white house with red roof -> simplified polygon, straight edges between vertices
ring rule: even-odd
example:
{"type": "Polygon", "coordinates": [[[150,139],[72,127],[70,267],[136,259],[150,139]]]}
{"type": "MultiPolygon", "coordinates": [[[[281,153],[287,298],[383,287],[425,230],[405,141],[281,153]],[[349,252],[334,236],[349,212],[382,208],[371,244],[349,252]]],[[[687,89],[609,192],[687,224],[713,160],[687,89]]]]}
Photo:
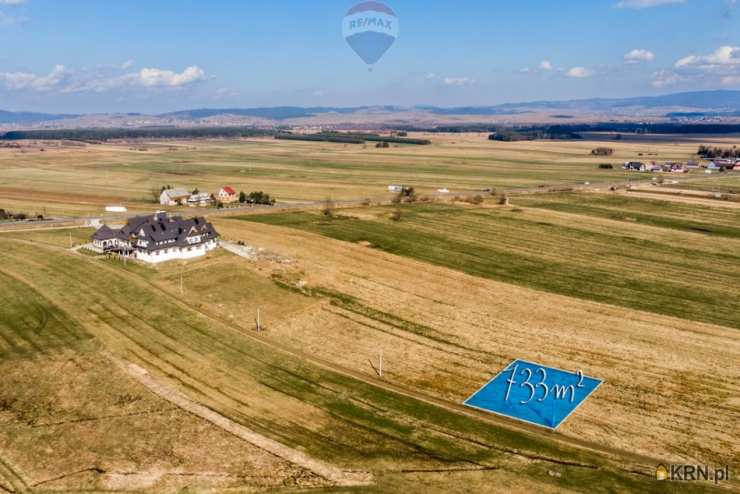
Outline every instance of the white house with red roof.
{"type": "Polygon", "coordinates": [[[218,200],[223,203],[229,203],[236,202],[238,199],[237,192],[233,188],[229,186],[225,186],[220,189],[217,195],[218,200]]]}

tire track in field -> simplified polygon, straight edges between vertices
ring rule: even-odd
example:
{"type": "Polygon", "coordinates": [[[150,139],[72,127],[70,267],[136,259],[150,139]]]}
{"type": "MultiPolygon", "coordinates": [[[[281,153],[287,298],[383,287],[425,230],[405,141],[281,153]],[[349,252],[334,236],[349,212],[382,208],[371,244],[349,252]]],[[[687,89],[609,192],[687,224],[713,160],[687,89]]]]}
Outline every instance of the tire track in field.
{"type": "Polygon", "coordinates": [[[359,472],[348,472],[313,458],[299,451],[256,433],[220,414],[206,407],[191,400],[174,388],[157,381],[144,369],[132,363],[121,360],[108,352],[106,356],[127,374],[155,394],[185,410],[250,443],[283,459],[308,470],[340,486],[353,486],[368,485],[372,483],[372,477],[369,473],[359,472]]]}
{"type": "Polygon", "coordinates": [[[11,489],[5,489],[11,492],[16,492],[21,493],[29,491],[29,486],[21,475],[0,455],[0,479],[6,480],[10,485],[11,489]]]}

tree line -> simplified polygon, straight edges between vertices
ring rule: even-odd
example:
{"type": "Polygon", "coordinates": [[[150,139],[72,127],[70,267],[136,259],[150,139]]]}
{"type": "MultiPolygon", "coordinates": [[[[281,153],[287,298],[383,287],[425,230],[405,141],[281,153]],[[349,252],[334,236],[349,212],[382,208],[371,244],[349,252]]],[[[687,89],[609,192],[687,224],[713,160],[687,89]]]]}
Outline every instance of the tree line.
{"type": "Polygon", "coordinates": [[[417,145],[427,145],[431,144],[431,140],[392,136],[383,136],[378,134],[366,133],[323,132],[314,134],[294,134],[287,132],[283,132],[275,135],[276,139],[308,141],[329,142],[351,144],[362,144],[367,141],[372,142],[391,143],[417,145]]]}
{"type": "Polygon", "coordinates": [[[257,137],[273,135],[273,131],[256,129],[249,127],[195,127],[191,128],[157,127],[155,128],[123,129],[118,128],[106,129],[55,129],[10,131],[0,135],[0,139],[7,140],[20,140],[25,139],[48,140],[104,141],[115,139],[171,138],[246,137],[257,137]]]}
{"type": "Polygon", "coordinates": [[[713,159],[718,158],[727,159],[740,158],[740,150],[735,145],[731,148],[713,147],[704,145],[700,145],[697,154],[705,159],[713,159]]]}

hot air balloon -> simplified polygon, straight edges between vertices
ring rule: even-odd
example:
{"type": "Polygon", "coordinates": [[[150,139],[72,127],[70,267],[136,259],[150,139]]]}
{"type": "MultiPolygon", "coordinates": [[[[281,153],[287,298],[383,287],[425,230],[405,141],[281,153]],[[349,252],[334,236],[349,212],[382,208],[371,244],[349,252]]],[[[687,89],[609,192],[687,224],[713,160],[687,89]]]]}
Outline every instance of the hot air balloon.
{"type": "Polygon", "coordinates": [[[371,66],[377,63],[393,44],[398,36],[399,28],[398,18],[392,9],[383,3],[374,1],[358,3],[348,11],[343,20],[343,35],[349,45],[365,63],[371,66]]]}

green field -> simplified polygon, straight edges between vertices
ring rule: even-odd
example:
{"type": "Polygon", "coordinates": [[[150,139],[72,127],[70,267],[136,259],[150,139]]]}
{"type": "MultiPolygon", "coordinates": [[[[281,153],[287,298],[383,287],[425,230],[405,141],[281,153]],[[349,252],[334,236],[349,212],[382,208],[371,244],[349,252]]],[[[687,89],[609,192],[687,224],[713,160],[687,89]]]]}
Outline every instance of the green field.
{"type": "Polygon", "coordinates": [[[720,173],[711,175],[698,175],[691,176],[686,179],[682,179],[676,187],[684,189],[725,193],[740,194],[740,172],[734,171],[724,173],[720,173]]]}
{"type": "Polygon", "coordinates": [[[574,297],[694,320],[740,328],[740,299],[736,296],[740,275],[740,262],[737,221],[740,216],[737,210],[683,205],[660,201],[590,194],[540,195],[516,199],[514,208],[469,208],[440,204],[403,205],[401,221],[390,221],[391,207],[373,209],[374,218],[366,218],[368,210],[362,210],[363,219],[355,218],[352,209],[334,220],[313,213],[289,213],[272,215],[242,216],[242,220],[292,227],[350,242],[368,242],[375,248],[484,277],[574,297]]]}

